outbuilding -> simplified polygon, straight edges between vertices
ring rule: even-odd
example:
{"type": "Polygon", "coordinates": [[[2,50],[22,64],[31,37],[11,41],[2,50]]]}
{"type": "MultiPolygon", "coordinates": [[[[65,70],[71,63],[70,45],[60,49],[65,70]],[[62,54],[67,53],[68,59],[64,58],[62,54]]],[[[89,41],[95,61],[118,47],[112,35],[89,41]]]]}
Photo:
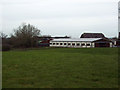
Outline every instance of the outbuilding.
{"type": "Polygon", "coordinates": [[[105,38],[104,34],[100,33],[83,33],[80,38],[105,38]]]}
{"type": "Polygon", "coordinates": [[[68,39],[54,39],[50,41],[50,47],[68,47],[83,48],[87,48],[102,47],[113,47],[113,42],[108,39],[102,38],[76,38],[78,39],[74,38],[70,38],[68,39]]]}

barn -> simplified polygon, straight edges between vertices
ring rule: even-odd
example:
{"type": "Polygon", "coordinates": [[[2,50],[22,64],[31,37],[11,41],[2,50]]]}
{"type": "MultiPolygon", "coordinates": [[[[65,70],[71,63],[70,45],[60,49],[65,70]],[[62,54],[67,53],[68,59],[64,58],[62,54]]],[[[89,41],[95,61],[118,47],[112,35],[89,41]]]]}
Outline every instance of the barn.
{"type": "Polygon", "coordinates": [[[49,47],[49,43],[51,39],[52,40],[53,39],[46,38],[42,38],[42,39],[38,41],[38,46],[43,47],[49,47]]]}
{"type": "Polygon", "coordinates": [[[50,43],[50,40],[57,39],[61,39],[59,38],[64,39],[71,38],[67,36],[61,37],[55,37],[47,36],[43,36],[41,37],[37,37],[38,42],[37,43],[38,46],[41,47],[49,47],[50,43]]]}
{"type": "Polygon", "coordinates": [[[113,47],[113,42],[108,39],[102,38],[76,38],[78,39],[74,38],[70,38],[68,39],[54,39],[50,41],[50,47],[68,47],[83,48],[87,48],[102,47],[113,47]]]}
{"type": "Polygon", "coordinates": [[[93,41],[93,42],[96,48],[97,47],[113,47],[114,43],[115,42],[113,42],[109,39],[106,38],[102,39],[104,38],[100,39],[93,41]]]}
{"type": "Polygon", "coordinates": [[[105,38],[104,34],[100,33],[83,33],[80,38],[105,38]]]}

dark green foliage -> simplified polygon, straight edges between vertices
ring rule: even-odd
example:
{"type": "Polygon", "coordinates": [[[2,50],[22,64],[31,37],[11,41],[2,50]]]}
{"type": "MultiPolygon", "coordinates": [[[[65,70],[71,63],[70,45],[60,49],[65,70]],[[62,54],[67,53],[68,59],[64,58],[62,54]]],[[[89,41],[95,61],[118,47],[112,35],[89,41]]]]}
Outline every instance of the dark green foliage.
{"type": "Polygon", "coordinates": [[[8,44],[3,44],[2,47],[2,51],[7,51],[11,50],[11,46],[8,44]]]}

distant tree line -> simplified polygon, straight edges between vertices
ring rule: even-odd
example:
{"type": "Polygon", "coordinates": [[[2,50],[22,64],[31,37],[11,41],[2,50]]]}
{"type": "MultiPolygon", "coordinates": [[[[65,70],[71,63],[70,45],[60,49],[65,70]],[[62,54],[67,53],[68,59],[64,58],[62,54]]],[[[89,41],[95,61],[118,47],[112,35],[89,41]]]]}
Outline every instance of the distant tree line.
{"type": "Polygon", "coordinates": [[[22,24],[22,25],[15,29],[14,28],[14,32],[8,39],[7,35],[1,32],[0,35],[1,40],[2,38],[2,50],[5,51],[10,50],[12,48],[25,48],[36,47],[37,45],[37,37],[40,35],[41,31],[39,29],[32,25],[28,24],[22,24]]]}
{"type": "MultiPolygon", "coordinates": [[[[9,35],[11,36],[9,37],[5,34],[2,32],[0,33],[0,37],[2,40],[2,44],[0,39],[0,45],[2,45],[2,51],[7,51],[11,49],[12,48],[25,48],[38,47],[39,43],[38,45],[38,40],[43,40],[43,42],[45,38],[46,40],[46,38],[50,40],[52,39],[65,38],[71,38],[67,36],[63,37],[52,37],[49,35],[45,36],[47,35],[39,37],[40,34],[41,36],[41,30],[40,30],[34,26],[30,24],[25,24],[25,23],[21,25],[17,28],[15,29],[14,30],[13,34],[9,35]]],[[[120,32],[119,34],[119,38],[115,37],[111,39],[116,39],[119,47],[120,45],[120,32]]],[[[0,49],[1,51],[1,47],[0,49]]]]}

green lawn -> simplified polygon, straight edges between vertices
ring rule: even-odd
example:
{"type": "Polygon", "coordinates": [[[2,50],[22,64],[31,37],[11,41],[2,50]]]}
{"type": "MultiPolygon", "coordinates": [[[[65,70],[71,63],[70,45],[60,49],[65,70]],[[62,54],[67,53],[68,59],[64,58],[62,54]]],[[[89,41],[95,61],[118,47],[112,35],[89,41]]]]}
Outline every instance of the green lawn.
{"type": "Polygon", "coordinates": [[[118,49],[116,48],[40,48],[42,49],[28,50],[17,50],[5,52],[3,52],[3,88],[114,88],[118,87],[118,82],[117,84],[118,78],[117,79],[118,73],[118,49]]]}

